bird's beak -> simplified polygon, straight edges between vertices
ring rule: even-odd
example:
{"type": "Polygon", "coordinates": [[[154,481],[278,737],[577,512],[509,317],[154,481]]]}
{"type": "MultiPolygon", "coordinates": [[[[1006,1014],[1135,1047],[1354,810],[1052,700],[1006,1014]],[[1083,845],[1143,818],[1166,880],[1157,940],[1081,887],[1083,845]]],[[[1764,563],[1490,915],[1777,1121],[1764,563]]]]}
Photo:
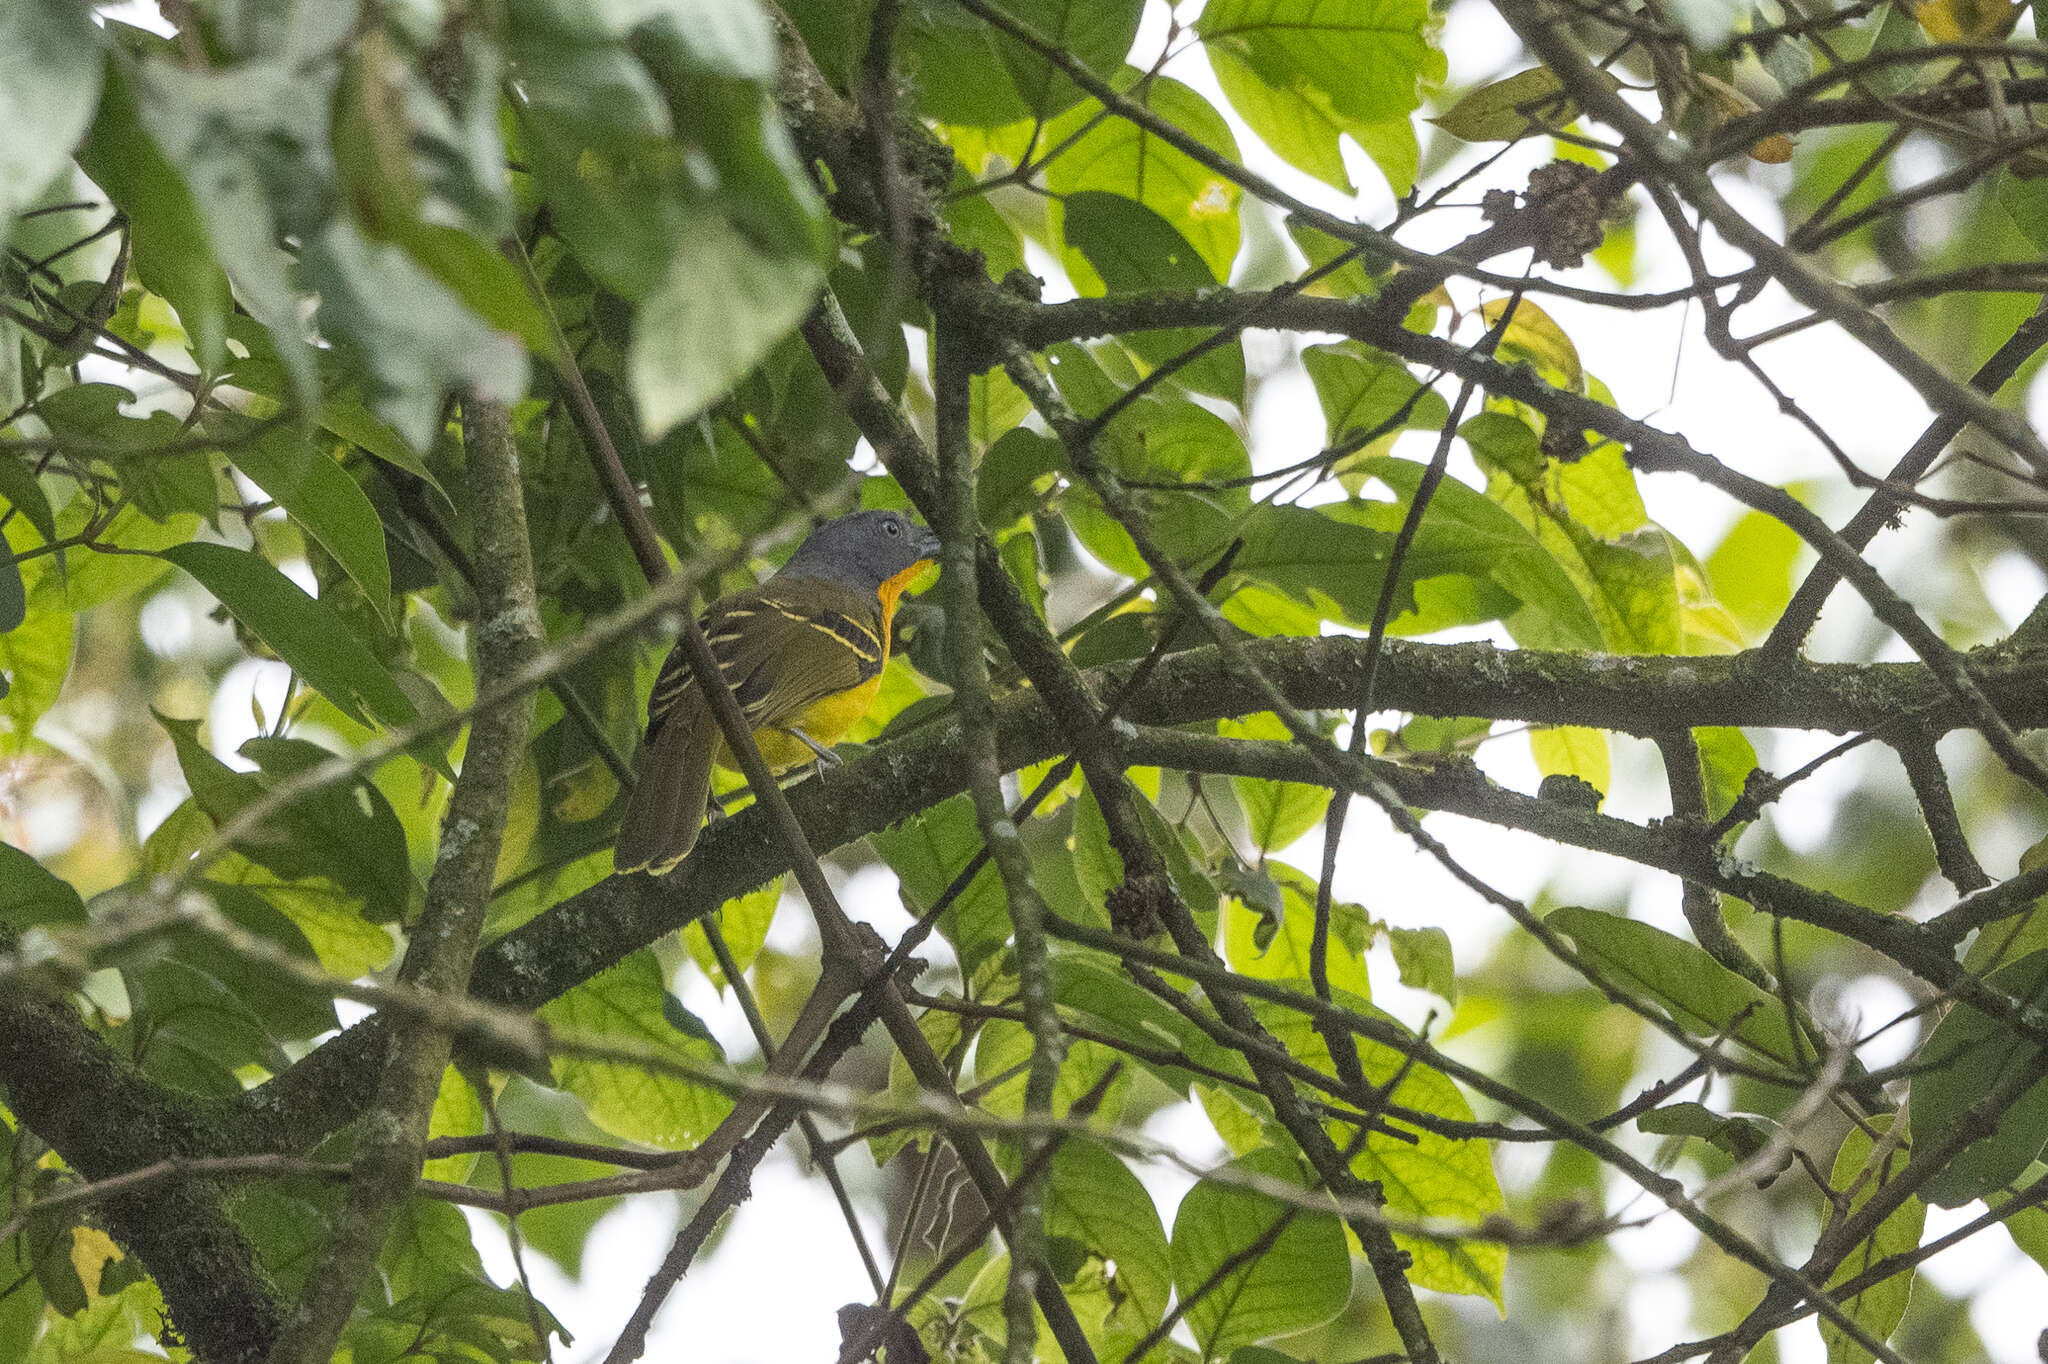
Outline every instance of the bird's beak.
{"type": "Polygon", "coordinates": [[[938,535],[928,527],[920,525],[913,526],[914,539],[913,543],[920,560],[936,561],[940,556],[942,545],[938,535]]]}

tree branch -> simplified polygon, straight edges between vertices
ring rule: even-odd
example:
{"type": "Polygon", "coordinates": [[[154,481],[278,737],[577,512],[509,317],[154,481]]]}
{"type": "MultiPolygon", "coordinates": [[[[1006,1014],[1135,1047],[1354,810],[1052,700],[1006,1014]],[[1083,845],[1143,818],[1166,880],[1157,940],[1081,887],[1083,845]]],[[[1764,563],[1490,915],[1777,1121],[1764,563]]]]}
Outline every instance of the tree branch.
{"type": "MultiPolygon", "coordinates": [[[[1431,645],[1389,640],[1376,680],[1380,705],[1420,714],[1482,717],[1511,722],[1585,725],[1646,737],[1680,726],[1780,727],[1841,733],[1873,729],[1910,713],[1940,733],[1968,723],[1923,664],[1773,663],[1752,652],[1718,657],[1599,656],[1496,648],[1486,644],[1431,645]]],[[[516,1008],[533,1008],[786,869],[789,862],[761,812],[749,809],[708,829],[693,856],[667,878],[612,878],[563,901],[480,953],[474,988],[478,998],[516,1008]]],[[[949,717],[786,793],[817,847],[838,847],[909,817],[963,790],[958,726],[949,717]]],[[[379,1064],[384,1026],[374,1019],[348,1030],[240,1100],[232,1146],[192,1154],[298,1149],[361,1114],[365,1068],[379,1064]]],[[[1213,647],[1167,655],[1124,703],[1123,714],[1139,725],[1176,726],[1267,709],[1262,691],[1213,647]]],[[[1355,700],[1363,669],[1364,640],[1335,637],[1244,641],[1244,655],[1298,707],[1344,710],[1355,700]]],[[[1068,745],[1040,695],[1025,691],[998,699],[995,730],[1005,769],[1015,770],[1055,755],[1068,745]]],[[[2048,727],[2048,665],[2029,657],[1983,661],[1981,683],[2018,725],[2048,727]]],[[[1122,664],[1086,674],[1090,688],[1114,694],[1133,669],[1122,664]]],[[[1296,765],[1285,780],[1327,781],[1296,765]]],[[[1576,845],[1603,847],[1605,835],[1581,834],[1576,845]]],[[[1985,913],[2017,912],[1987,903],[1985,913]]],[[[1557,813],[1554,827],[1573,827],[1557,813]]]]}
{"type": "MultiPolygon", "coordinates": [[[[418,1179],[431,1111],[449,1060],[449,1034],[431,1027],[407,1026],[392,1035],[374,1104],[364,1116],[351,1182],[336,1230],[320,1252],[296,1311],[286,1318],[271,1364],[322,1364],[329,1359],[383,1244],[390,1217],[418,1179]]],[[[530,707],[512,704],[482,713],[473,722],[420,919],[413,928],[399,980],[420,990],[455,996],[466,992],[490,893],[516,770],[524,752],[530,707]]],[[[475,515],[479,618],[473,629],[480,689],[513,676],[539,652],[544,640],[535,591],[516,447],[504,407],[471,394],[463,403],[465,461],[475,515]]]]}
{"type": "MultiPolygon", "coordinates": [[[[997,867],[1013,929],[1020,996],[1032,1041],[1024,1098],[1026,1117],[1048,1114],[1066,1047],[1054,1012],[1043,922],[1047,910],[1034,881],[1029,857],[1004,799],[978,596],[975,458],[969,429],[971,372],[961,365],[951,328],[942,319],[937,333],[934,377],[939,494],[934,524],[942,540],[947,639],[953,671],[954,705],[966,749],[967,782],[981,836],[997,867]]],[[[1042,1175],[1013,1182],[1010,1244],[1012,1255],[1004,1302],[1006,1364],[1031,1364],[1037,1339],[1033,1303],[1036,1281],[1047,1272],[1042,1175]]],[[[1040,1167],[1048,1143],[1033,1137],[1022,1146],[1027,1167],[1040,1167]]]]}

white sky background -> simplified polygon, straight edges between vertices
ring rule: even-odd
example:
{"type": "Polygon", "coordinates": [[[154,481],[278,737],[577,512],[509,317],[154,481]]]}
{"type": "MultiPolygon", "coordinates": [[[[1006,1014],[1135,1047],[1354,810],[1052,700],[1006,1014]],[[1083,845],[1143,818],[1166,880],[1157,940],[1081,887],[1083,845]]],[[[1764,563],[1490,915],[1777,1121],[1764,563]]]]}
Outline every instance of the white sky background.
{"type": "MultiPolygon", "coordinates": [[[[871,1289],[823,1181],[800,1170],[787,1142],[755,1173],[753,1195],[667,1301],[649,1339],[647,1359],[705,1364],[772,1364],[834,1357],[839,1304],[870,1299],[871,1289]]],[[[1694,446],[1772,484],[1812,477],[1840,489],[1834,464],[1742,371],[1713,357],[1694,309],[1624,314],[1541,297],[1624,412],[1686,435],[1694,446]]],[[[1831,328],[1814,327],[1762,350],[1766,369],[1868,469],[1886,469],[1925,425],[1929,413],[1909,387],[1831,328]]],[[[1336,889],[1391,923],[1444,926],[1461,964],[1483,960],[1507,924],[1392,831],[1363,801],[1351,818],[1336,889]]],[[[673,1201],[630,1199],[591,1234],[581,1281],[567,1280],[541,1255],[527,1257],[541,1297],[577,1337],[561,1364],[602,1359],[679,1223],[673,1201]]],[[[1509,893],[1527,897],[1548,883],[1564,898],[1609,899],[1626,886],[1633,914],[1684,934],[1673,878],[1451,817],[1433,816],[1429,825],[1463,862],[1509,893]]],[[[2048,1322],[2038,1269],[1995,1230],[1927,1264],[1922,1272],[1951,1294],[1977,1294],[1971,1316],[1999,1364],[2035,1359],[2034,1338],[2048,1322]]],[[[1669,1214],[1613,1243],[1634,1274],[1627,1301],[1640,1354],[1689,1336],[1690,1290],[1676,1273],[1697,1237],[1669,1214]]],[[[1378,172],[1347,143],[1360,196],[1354,202],[1275,159],[1229,110],[1195,45],[1165,69],[1205,94],[1230,121],[1246,162],[1307,202],[1369,222],[1386,222],[1393,203],[1378,172]]],[[[1261,385],[1247,422],[1255,469],[1279,467],[1323,448],[1323,419],[1308,377],[1295,365],[1261,385]]],[[[1483,82],[1527,64],[1512,33],[1482,0],[1458,0],[1445,27],[1452,90],[1483,82]]],[[[1649,513],[1704,558],[1742,509],[1675,474],[1641,479],[1649,513]]],[[[1791,847],[1812,849],[1828,838],[1832,806],[1866,771],[1854,756],[1811,779],[1767,815],[1791,847]]],[[[210,707],[213,748],[226,758],[253,729],[248,696],[256,688],[274,715],[279,668],[254,662],[229,674],[210,707]]],[[[1618,739],[1610,812],[1641,820],[1668,812],[1657,765],[1640,744],[1618,739]]],[[[887,870],[874,866],[840,882],[843,902],[892,940],[908,923],[887,870]]],[[[2048,587],[2033,564],[2010,554],[1993,566],[1984,587],[2006,625],[2015,624],[2048,587]]],[[[1790,178],[1790,167],[1753,167],[1721,179],[1722,190],[1766,231],[1783,231],[1773,196],[1790,178]]],[[[754,1049],[738,1010],[689,969],[676,987],[739,1060],[754,1049]]],[[[1654,292],[1690,282],[1653,213],[1639,225],[1637,290],[1654,292]]],[[[1200,1111],[1184,1105],[1153,1117],[1146,1130],[1192,1157],[1223,1154],[1200,1111]]],[[[1909,598],[1931,578],[1912,558],[1917,537],[1913,529],[1879,539],[1871,557],[1909,598]]],[[[1868,627],[1867,611],[1840,591],[1812,643],[1816,657],[1837,656],[1868,627]]],[[[1538,780],[1525,743],[1504,737],[1482,749],[1481,765],[1498,780],[1527,792],[1538,780]]],[[[1415,1025],[1436,1002],[1401,987],[1382,948],[1372,962],[1378,1002],[1415,1025]]],[[[1476,211],[1431,213],[1403,235],[1428,250],[1460,240],[1480,224],[1476,211]]],[[[1887,1018],[1906,1002],[1895,984],[1845,983],[1845,1007],[1872,1021],[1887,1018]]],[[[885,1179],[858,1146],[839,1161],[856,1198],[877,1210],[885,1179]]],[[[815,950],[803,904],[792,897],[780,911],[770,944],[785,951],[815,950]]],[[[1456,196],[1468,204],[1490,185],[1518,186],[1546,151],[1532,145],[1456,196]]],[[[163,764],[139,811],[146,830],[185,795],[174,764],[163,764]]],[[[1141,1170],[1168,1226],[1190,1179],[1174,1169],[1141,1170]]],[[[1270,373],[1310,338],[1247,337],[1250,366],[1270,373]]],[[[1822,750],[1824,739],[1776,735],[1759,757],[1781,770],[1822,750]]],[[[508,1282],[511,1262],[498,1224],[478,1213],[470,1218],[488,1265],[508,1282]]],[[[1748,332],[1800,315],[1775,285],[1743,313],[1748,332]]],[[[1824,1357],[1811,1323],[1780,1332],[1781,1357],[1798,1364],[1824,1357]]],[[[179,635],[207,625],[170,601],[145,613],[143,627],[179,635]]],[[[1141,65],[1156,55],[1167,31],[1164,3],[1152,0],[1136,48],[1141,65]]],[[[2011,830],[2002,845],[1981,849],[1993,876],[2007,875],[2032,834],[2011,830]]],[[[1481,1028],[1447,1044],[1466,1059],[1485,1065],[1494,1046],[1481,1028]]],[[[1295,865],[1318,866],[1320,831],[1290,850],[1295,865]]],[[[1934,1209],[1927,1220],[1930,1238],[1973,1215],[1934,1209]]],[[[1748,262],[1708,239],[1709,263],[1719,270],[1748,262]]],[[[1497,1160],[1505,1182],[1530,1169],[1505,1147],[1497,1160]]],[[[2037,384],[2030,404],[2037,429],[2048,427],[2048,398],[2037,384]]],[[[1564,278],[1604,289],[1612,282],[1590,265],[1564,278]]],[[[865,1218],[871,1243],[886,1257],[886,1237],[876,1210],[865,1218]]],[[[1452,475],[1480,482],[1468,455],[1456,448],[1452,475]]],[[[134,4],[121,17],[150,23],[154,5],[134,4]]],[[[1819,508],[1838,524],[1854,498],[1819,508]]],[[[1407,454],[1426,459],[1432,437],[1421,434],[1407,454]]],[[[1517,255],[1489,263],[1504,274],[1524,265],[1517,255]]],[[[1914,1036],[1901,1028],[1889,1040],[1903,1049],[1914,1036]]],[[[1454,283],[1461,307],[1478,296],[1454,283]]]]}

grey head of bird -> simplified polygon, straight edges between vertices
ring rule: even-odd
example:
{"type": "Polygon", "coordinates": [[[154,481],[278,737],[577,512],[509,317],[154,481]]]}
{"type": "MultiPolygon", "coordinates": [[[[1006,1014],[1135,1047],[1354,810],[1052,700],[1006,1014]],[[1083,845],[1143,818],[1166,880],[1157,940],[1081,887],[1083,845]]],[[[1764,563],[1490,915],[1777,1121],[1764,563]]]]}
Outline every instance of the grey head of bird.
{"type": "Polygon", "coordinates": [[[941,545],[935,533],[898,510],[870,509],[835,518],[818,525],[775,576],[828,581],[871,592],[919,564],[937,558],[941,545]]]}

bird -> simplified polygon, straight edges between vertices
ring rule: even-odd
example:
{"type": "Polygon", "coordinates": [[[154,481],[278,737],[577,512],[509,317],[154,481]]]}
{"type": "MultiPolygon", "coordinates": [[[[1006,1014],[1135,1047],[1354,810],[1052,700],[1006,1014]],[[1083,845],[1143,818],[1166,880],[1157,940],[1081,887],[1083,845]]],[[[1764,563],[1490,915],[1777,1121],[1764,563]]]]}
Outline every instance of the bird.
{"type": "MultiPolygon", "coordinates": [[[[901,593],[939,556],[938,536],[899,510],[872,509],[844,515],[818,524],[787,562],[766,581],[715,600],[699,619],[708,644],[771,770],[781,774],[809,762],[837,764],[830,746],[872,706],[890,653],[893,616],[901,593]]],[[[666,874],[690,854],[705,818],[712,766],[737,767],[680,641],[666,658],[650,694],[640,776],[628,800],[614,847],[614,872],[666,874]]]]}

